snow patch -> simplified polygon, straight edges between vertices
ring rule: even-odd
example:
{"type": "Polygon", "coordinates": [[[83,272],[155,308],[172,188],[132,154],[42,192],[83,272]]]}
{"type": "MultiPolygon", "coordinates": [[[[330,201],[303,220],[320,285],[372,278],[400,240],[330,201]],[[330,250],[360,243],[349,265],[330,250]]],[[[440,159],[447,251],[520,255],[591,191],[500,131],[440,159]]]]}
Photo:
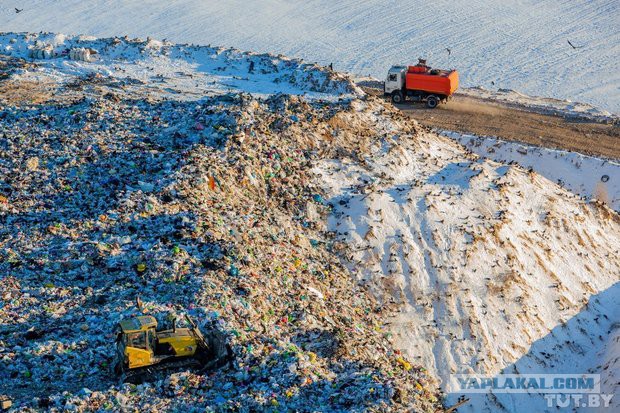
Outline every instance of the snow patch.
{"type": "Polygon", "coordinates": [[[612,160],[584,155],[576,152],[552,149],[502,140],[496,138],[484,137],[448,131],[443,131],[442,134],[456,140],[470,150],[481,156],[500,162],[516,162],[526,168],[530,168],[574,193],[589,198],[595,198],[607,204],[615,210],[620,212],[620,163],[612,160]]]}

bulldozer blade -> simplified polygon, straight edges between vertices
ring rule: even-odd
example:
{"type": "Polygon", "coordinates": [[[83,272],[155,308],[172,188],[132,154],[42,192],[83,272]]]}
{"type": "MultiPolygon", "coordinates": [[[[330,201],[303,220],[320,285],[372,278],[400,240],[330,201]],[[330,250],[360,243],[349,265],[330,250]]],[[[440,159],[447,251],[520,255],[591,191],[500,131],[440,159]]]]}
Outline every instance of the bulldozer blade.
{"type": "Polygon", "coordinates": [[[198,344],[202,346],[204,350],[209,350],[209,346],[202,333],[199,329],[196,324],[193,320],[189,315],[185,314],[185,317],[187,321],[190,326],[190,329],[196,338],[198,342],[198,344]]]}

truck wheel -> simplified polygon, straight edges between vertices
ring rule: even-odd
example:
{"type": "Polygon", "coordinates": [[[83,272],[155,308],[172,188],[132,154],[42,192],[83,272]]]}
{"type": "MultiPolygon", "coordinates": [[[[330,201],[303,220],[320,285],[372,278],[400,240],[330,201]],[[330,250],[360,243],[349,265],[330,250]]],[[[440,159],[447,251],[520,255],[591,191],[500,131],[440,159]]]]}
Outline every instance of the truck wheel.
{"type": "Polygon", "coordinates": [[[426,103],[427,107],[433,109],[437,107],[439,103],[439,99],[435,96],[433,95],[431,95],[427,97],[426,103]]]}
{"type": "Polygon", "coordinates": [[[396,104],[399,104],[403,102],[403,97],[401,92],[397,91],[392,93],[392,102],[396,104]]]}

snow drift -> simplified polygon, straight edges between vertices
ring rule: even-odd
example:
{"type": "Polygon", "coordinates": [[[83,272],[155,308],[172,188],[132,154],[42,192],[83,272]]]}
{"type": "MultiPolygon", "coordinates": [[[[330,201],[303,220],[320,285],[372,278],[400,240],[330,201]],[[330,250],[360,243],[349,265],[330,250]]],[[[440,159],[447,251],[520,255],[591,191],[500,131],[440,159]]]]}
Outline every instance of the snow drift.
{"type": "Polygon", "coordinates": [[[548,179],[557,183],[575,194],[589,198],[594,198],[609,205],[613,210],[620,211],[620,163],[615,160],[594,157],[574,152],[547,148],[507,141],[490,137],[483,137],[446,131],[442,134],[454,139],[476,154],[499,162],[516,163],[526,168],[531,168],[548,179]]]}

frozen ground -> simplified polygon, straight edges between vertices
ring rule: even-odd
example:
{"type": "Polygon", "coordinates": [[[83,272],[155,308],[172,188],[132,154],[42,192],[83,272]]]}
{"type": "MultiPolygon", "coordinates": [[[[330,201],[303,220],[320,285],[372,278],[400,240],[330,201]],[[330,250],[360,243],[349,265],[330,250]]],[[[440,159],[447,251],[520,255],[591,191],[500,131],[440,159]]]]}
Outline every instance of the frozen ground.
{"type": "Polygon", "coordinates": [[[38,65],[37,70],[18,73],[13,78],[34,81],[51,80],[55,82],[67,82],[77,77],[92,76],[117,82],[126,91],[136,88],[142,94],[172,97],[182,100],[198,100],[208,96],[244,92],[259,97],[279,93],[334,100],[351,97],[361,92],[344,76],[313,64],[304,63],[298,59],[291,59],[281,56],[243,52],[239,50],[216,47],[180,45],[148,39],[142,40],[132,40],[125,38],[114,38],[100,39],[83,36],[71,36],[49,33],[37,34],[15,33],[2,33],[0,37],[0,53],[14,58],[33,59],[38,65]],[[86,58],[76,58],[76,51],[94,51],[86,58]]]}
{"type": "Polygon", "coordinates": [[[446,131],[445,135],[456,140],[472,151],[481,156],[501,162],[516,162],[526,168],[531,168],[538,173],[568,189],[575,194],[589,198],[596,198],[606,203],[617,211],[620,210],[620,165],[617,161],[587,156],[574,152],[558,150],[506,141],[498,139],[457,133],[446,131]]]}
{"type": "Polygon", "coordinates": [[[463,86],[483,86],[489,89],[508,88],[530,95],[554,97],[593,104],[616,113],[620,110],[620,73],[616,64],[620,58],[619,3],[613,0],[535,1],[506,2],[497,0],[449,1],[398,0],[387,3],[379,0],[309,1],[262,0],[254,1],[154,0],[135,2],[112,0],[106,2],[75,0],[13,0],[3,2],[0,12],[0,28],[9,31],[51,31],[102,36],[122,35],[163,38],[178,42],[211,43],[251,50],[284,53],[324,64],[333,62],[337,69],[382,78],[389,65],[414,61],[425,55],[434,66],[460,68],[463,86]],[[17,14],[14,7],[24,10],[17,14]],[[568,44],[569,39],[577,50],[568,44]]]}
{"type": "MultiPolygon", "coordinates": [[[[334,209],[329,225],[342,243],[351,271],[381,299],[399,305],[402,313],[393,319],[393,331],[405,353],[440,377],[453,404],[460,394],[448,385],[452,373],[474,373],[492,375],[503,373],[600,373],[609,389],[617,382],[618,370],[614,368],[616,337],[610,334],[618,320],[618,280],[620,233],[618,216],[605,206],[584,201],[542,176],[518,166],[487,160],[465,151],[451,140],[431,133],[411,136],[378,116],[366,122],[383,131],[383,138],[370,141],[364,155],[323,161],[316,170],[328,190],[334,209]]],[[[474,398],[458,410],[466,412],[526,412],[546,410],[546,400],[539,394],[474,398]]],[[[572,167],[570,158],[565,164],[572,167]]]]}

